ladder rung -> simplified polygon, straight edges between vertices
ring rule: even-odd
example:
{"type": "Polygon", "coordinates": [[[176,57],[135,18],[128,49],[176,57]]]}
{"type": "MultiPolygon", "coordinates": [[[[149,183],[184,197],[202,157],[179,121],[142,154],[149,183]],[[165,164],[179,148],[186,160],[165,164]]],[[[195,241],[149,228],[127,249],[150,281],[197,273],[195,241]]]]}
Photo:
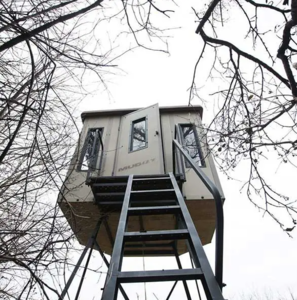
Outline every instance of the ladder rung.
{"type": "Polygon", "coordinates": [[[170,178],[169,174],[151,174],[147,175],[134,175],[133,180],[137,179],[152,178],[161,178],[165,177],[170,179],[170,178]]]}
{"type": "Polygon", "coordinates": [[[175,240],[186,239],[190,236],[188,230],[184,229],[179,229],[181,230],[169,230],[157,231],[137,232],[125,232],[124,236],[124,240],[125,242],[138,241],[146,241],[167,240],[175,240]]]}
{"type": "Polygon", "coordinates": [[[154,193],[158,192],[159,193],[170,192],[174,192],[174,189],[160,189],[156,190],[135,190],[130,192],[134,194],[150,193],[154,193]]]}
{"type": "Polygon", "coordinates": [[[187,280],[191,280],[202,279],[204,276],[202,270],[199,268],[195,269],[191,269],[169,270],[146,271],[135,271],[123,272],[119,272],[118,279],[120,283],[146,282],[163,281],[170,281],[187,280]]]}
{"type": "Polygon", "coordinates": [[[159,180],[169,180],[170,182],[170,177],[153,177],[149,178],[135,178],[134,177],[133,182],[138,181],[144,181],[159,180]]]}
{"type": "Polygon", "coordinates": [[[138,207],[130,207],[128,211],[128,214],[131,215],[151,215],[170,214],[174,214],[178,212],[180,212],[180,206],[176,205],[172,205],[174,206],[158,206],[138,207]]]}
{"type": "MultiPolygon", "coordinates": [[[[176,204],[176,200],[172,199],[173,200],[139,200],[141,199],[135,200],[131,199],[131,204],[136,205],[144,205],[151,206],[152,204],[155,205],[160,205],[161,208],[164,205],[176,204]]],[[[105,200],[101,201],[97,200],[98,205],[110,205],[121,206],[123,203],[123,201],[105,200]]]]}

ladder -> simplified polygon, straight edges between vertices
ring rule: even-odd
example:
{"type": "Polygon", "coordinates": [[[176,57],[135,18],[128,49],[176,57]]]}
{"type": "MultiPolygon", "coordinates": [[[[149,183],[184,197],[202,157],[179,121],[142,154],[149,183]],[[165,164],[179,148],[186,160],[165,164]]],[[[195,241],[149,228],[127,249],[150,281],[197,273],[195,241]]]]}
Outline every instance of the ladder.
{"type": "Polygon", "coordinates": [[[186,284],[186,280],[201,280],[206,296],[208,300],[223,300],[222,292],[210,266],[197,232],[176,179],[172,172],[162,177],[150,178],[139,178],[129,175],[123,202],[117,231],[110,263],[101,300],[116,300],[119,286],[123,283],[153,282],[170,281],[183,281],[188,299],[191,299],[186,284]],[[182,269],[178,259],[178,265],[179,269],[171,270],[141,271],[121,271],[125,243],[134,242],[142,242],[144,246],[146,242],[157,241],[162,241],[165,240],[171,241],[186,240],[189,252],[194,263],[194,269],[182,269]],[[126,232],[129,215],[130,216],[159,215],[172,214],[177,215],[178,223],[177,229],[171,230],[144,231],[134,232],[126,232]],[[161,182],[170,182],[171,187],[167,189],[157,189],[137,190],[137,183],[146,180],[153,180],[161,182]],[[144,206],[140,204],[139,198],[148,200],[151,199],[155,206],[144,206]],[[155,201],[154,197],[155,193],[162,194],[162,199],[155,201]],[[168,198],[172,199],[172,192],[174,197],[172,205],[168,205],[168,198]],[[134,206],[137,202],[137,207],[134,206]]]}

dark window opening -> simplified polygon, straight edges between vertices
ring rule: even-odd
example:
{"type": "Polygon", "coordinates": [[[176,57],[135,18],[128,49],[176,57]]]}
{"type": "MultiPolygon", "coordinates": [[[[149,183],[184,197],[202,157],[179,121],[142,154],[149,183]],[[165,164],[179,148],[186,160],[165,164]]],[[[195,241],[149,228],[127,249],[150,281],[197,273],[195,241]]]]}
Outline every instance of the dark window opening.
{"type": "MultiPolygon", "coordinates": [[[[202,151],[197,132],[196,127],[195,125],[191,124],[182,124],[180,125],[182,138],[182,143],[186,150],[194,161],[199,167],[204,167],[206,166],[202,151]]],[[[191,168],[190,164],[186,160],[185,163],[187,168],[191,168]]]]}
{"type": "Polygon", "coordinates": [[[131,134],[130,145],[129,150],[130,152],[142,149],[147,147],[147,125],[146,118],[142,118],[132,122],[131,134]]]}
{"type": "Polygon", "coordinates": [[[100,141],[100,139],[99,134],[102,138],[103,128],[90,128],[88,131],[84,145],[82,151],[78,167],[79,172],[80,171],[87,171],[90,169],[95,170],[98,157],[99,157],[100,141]]]}

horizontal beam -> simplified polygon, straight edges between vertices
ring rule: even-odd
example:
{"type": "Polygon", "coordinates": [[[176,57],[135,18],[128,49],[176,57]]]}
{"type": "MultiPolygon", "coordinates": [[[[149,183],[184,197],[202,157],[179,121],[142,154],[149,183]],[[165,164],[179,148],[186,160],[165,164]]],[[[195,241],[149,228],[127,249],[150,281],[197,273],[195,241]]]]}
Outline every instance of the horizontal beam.
{"type": "Polygon", "coordinates": [[[119,272],[118,279],[119,283],[128,283],[151,282],[171,281],[188,280],[195,280],[203,278],[203,274],[200,268],[196,269],[187,269],[175,270],[141,271],[135,271],[123,272],[119,272]]]}
{"type": "Polygon", "coordinates": [[[169,250],[162,250],[157,249],[153,250],[142,249],[140,250],[124,250],[124,256],[133,256],[131,257],[140,256],[174,256],[174,254],[173,250],[167,249],[169,250]]]}
{"type": "Polygon", "coordinates": [[[184,229],[180,229],[182,230],[169,230],[157,231],[137,232],[126,232],[124,235],[124,240],[125,242],[132,241],[146,241],[167,240],[176,240],[185,239],[189,238],[189,234],[188,230],[184,229]]]}
{"type": "Polygon", "coordinates": [[[164,193],[173,192],[176,190],[172,189],[158,189],[154,190],[137,190],[131,191],[131,194],[143,194],[158,193],[164,193]]]}
{"type": "Polygon", "coordinates": [[[126,192],[98,192],[100,193],[95,193],[95,196],[100,198],[101,197],[124,197],[125,193],[126,192]]]}
{"type": "Polygon", "coordinates": [[[175,214],[179,212],[180,212],[180,207],[177,205],[173,205],[175,206],[158,206],[138,207],[130,207],[128,210],[128,215],[132,215],[130,216],[137,215],[150,215],[175,214]]]}
{"type": "MultiPolygon", "coordinates": [[[[130,203],[134,205],[149,205],[147,206],[156,205],[161,205],[159,206],[167,205],[176,204],[176,200],[175,199],[163,200],[139,200],[141,199],[133,200],[131,199],[130,203]]],[[[100,201],[100,198],[95,198],[98,205],[110,205],[121,206],[123,203],[123,201],[115,200],[108,200],[100,201]]]]}
{"type": "Polygon", "coordinates": [[[127,186],[127,182],[106,182],[104,183],[93,183],[92,186],[94,188],[103,187],[107,187],[122,186],[127,186]]]}
{"type": "Polygon", "coordinates": [[[156,247],[171,248],[171,250],[173,246],[173,242],[168,242],[166,243],[126,243],[125,248],[147,248],[156,247]]]}

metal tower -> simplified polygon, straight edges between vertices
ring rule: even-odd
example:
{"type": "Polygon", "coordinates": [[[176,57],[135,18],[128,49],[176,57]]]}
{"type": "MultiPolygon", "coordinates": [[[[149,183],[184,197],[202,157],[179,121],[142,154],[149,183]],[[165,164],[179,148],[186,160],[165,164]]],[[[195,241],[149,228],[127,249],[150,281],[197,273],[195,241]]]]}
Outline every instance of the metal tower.
{"type": "MultiPolygon", "coordinates": [[[[222,292],[223,254],[223,200],[217,188],[202,171],[180,143],[181,139],[177,126],[176,133],[172,144],[173,172],[161,175],[135,175],[108,177],[88,177],[87,183],[91,188],[94,195],[101,195],[95,200],[99,206],[117,207],[120,211],[120,217],[115,240],[111,240],[114,246],[109,264],[96,240],[100,226],[106,221],[105,216],[99,219],[96,227],[62,293],[60,299],[64,299],[68,289],[84,257],[89,249],[89,254],[75,299],[78,299],[80,291],[91,255],[93,249],[98,250],[108,267],[108,272],[101,300],[115,300],[120,290],[125,300],[129,299],[121,284],[139,282],[150,282],[175,281],[167,299],[169,299],[178,281],[182,281],[188,299],[192,299],[187,284],[187,280],[201,280],[207,300],[223,300],[222,292]],[[216,252],[215,275],[214,275],[204,251],[203,247],[181,191],[181,186],[185,175],[184,160],[189,164],[213,196],[216,209],[216,252]],[[147,271],[141,271],[125,272],[121,270],[123,256],[128,255],[136,256],[141,254],[158,256],[167,255],[175,256],[179,269],[175,270],[147,271]],[[152,215],[169,215],[174,215],[177,221],[175,227],[169,230],[154,230],[146,231],[142,223],[142,217],[152,215]],[[180,243],[186,243],[193,265],[193,269],[182,269],[178,251],[180,243]],[[128,223],[130,217],[139,217],[140,227],[138,231],[127,231],[128,223]],[[119,197],[119,191],[124,191],[124,198],[119,197]]],[[[99,132],[102,147],[102,140],[99,132]]]]}

